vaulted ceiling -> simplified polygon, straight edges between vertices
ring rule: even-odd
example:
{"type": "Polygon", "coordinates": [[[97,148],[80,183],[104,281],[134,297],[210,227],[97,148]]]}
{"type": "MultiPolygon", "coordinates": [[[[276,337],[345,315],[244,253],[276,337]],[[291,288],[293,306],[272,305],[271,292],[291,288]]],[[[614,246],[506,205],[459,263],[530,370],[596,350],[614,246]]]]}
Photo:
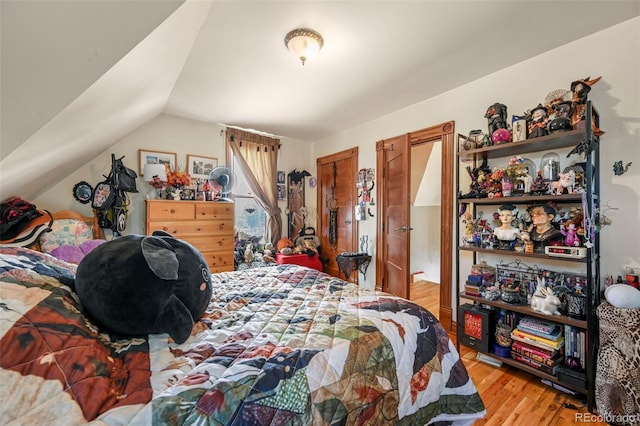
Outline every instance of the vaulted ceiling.
{"type": "Polygon", "coordinates": [[[17,190],[22,182],[11,176],[20,169],[38,170],[50,179],[62,178],[158,114],[166,113],[202,121],[242,127],[297,140],[314,141],[439,94],[536,55],[639,15],[639,1],[517,1],[297,1],[133,0],[39,1],[1,0],[1,149],[2,197],[17,190]],[[284,35],[295,27],[310,27],[321,33],[326,41],[320,55],[303,66],[284,48],[284,35]],[[33,152],[48,152],[48,159],[33,152]]]}

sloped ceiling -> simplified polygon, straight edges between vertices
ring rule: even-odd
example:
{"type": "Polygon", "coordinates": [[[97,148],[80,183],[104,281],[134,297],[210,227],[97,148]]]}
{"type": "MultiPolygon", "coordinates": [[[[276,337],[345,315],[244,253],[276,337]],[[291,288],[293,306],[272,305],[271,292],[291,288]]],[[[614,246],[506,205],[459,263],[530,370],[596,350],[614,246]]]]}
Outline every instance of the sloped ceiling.
{"type": "Polygon", "coordinates": [[[0,1],[2,57],[0,199],[19,191],[26,199],[39,195],[51,181],[59,180],[158,114],[167,113],[192,119],[253,129],[297,140],[315,141],[433,96],[640,14],[639,1],[558,1],[554,2],[508,1],[286,1],[144,0],[38,1],[4,0],[0,1]],[[283,36],[295,27],[312,27],[325,37],[325,45],[319,56],[304,66],[284,48],[283,36]],[[23,171],[30,170],[26,180],[23,171]]]}

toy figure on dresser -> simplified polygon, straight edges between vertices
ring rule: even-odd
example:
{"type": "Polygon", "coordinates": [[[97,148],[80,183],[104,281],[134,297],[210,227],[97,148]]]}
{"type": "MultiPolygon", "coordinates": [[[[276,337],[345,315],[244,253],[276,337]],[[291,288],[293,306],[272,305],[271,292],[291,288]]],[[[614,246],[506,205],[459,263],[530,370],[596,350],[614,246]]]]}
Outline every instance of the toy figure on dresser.
{"type": "Polygon", "coordinates": [[[529,138],[534,138],[548,135],[547,126],[548,120],[548,116],[547,109],[541,104],[537,104],[539,105],[531,110],[531,119],[528,126],[528,130],[529,138]]]}
{"type": "Polygon", "coordinates": [[[544,195],[548,193],[549,189],[548,182],[544,179],[542,175],[542,171],[538,171],[537,176],[532,183],[530,193],[532,195],[544,195]]]}
{"type": "Polygon", "coordinates": [[[574,192],[575,182],[575,172],[572,170],[567,171],[569,172],[559,174],[559,180],[551,183],[552,193],[556,195],[561,195],[565,193],[571,194],[574,192]]]}
{"type": "Polygon", "coordinates": [[[552,245],[558,245],[562,244],[563,237],[560,231],[554,226],[553,221],[557,211],[552,207],[548,205],[535,205],[530,209],[529,213],[531,217],[532,223],[528,230],[530,239],[533,243],[535,253],[536,252],[544,252],[545,246],[552,245]]]}
{"type": "Polygon", "coordinates": [[[491,137],[493,142],[496,143],[506,142],[510,140],[510,133],[507,127],[507,106],[500,103],[495,103],[488,107],[484,117],[488,119],[488,133],[491,137]]]}
{"type": "Polygon", "coordinates": [[[498,216],[501,226],[495,228],[493,232],[498,241],[498,249],[513,250],[518,236],[521,230],[513,226],[513,220],[517,217],[518,211],[514,205],[508,204],[502,204],[498,210],[498,216]]]}

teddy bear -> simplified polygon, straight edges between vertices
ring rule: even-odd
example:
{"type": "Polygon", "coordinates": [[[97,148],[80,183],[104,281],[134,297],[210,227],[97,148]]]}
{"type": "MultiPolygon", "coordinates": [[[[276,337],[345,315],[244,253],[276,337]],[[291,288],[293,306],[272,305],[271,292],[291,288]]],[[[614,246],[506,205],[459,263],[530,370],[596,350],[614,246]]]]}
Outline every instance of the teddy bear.
{"type": "Polygon", "coordinates": [[[74,286],[86,315],[98,325],[111,332],[124,335],[136,335],[166,333],[177,343],[183,343],[189,338],[196,320],[202,316],[208,306],[212,293],[211,275],[205,260],[198,250],[185,241],[177,239],[164,231],[155,231],[151,236],[135,235],[125,235],[104,243],[85,256],[78,266],[74,286]]]}

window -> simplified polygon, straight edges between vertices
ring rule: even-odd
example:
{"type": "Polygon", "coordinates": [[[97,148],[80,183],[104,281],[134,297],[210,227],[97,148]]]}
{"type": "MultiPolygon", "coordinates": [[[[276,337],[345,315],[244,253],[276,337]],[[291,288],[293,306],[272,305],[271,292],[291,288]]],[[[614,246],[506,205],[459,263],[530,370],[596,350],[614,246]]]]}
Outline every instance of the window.
{"type": "Polygon", "coordinates": [[[235,165],[235,156],[232,155],[232,167],[237,178],[237,183],[233,192],[235,204],[235,224],[236,232],[244,234],[242,239],[253,239],[253,237],[259,237],[258,244],[265,244],[264,238],[266,234],[266,214],[256,201],[249,187],[246,179],[240,168],[235,165]]]}

